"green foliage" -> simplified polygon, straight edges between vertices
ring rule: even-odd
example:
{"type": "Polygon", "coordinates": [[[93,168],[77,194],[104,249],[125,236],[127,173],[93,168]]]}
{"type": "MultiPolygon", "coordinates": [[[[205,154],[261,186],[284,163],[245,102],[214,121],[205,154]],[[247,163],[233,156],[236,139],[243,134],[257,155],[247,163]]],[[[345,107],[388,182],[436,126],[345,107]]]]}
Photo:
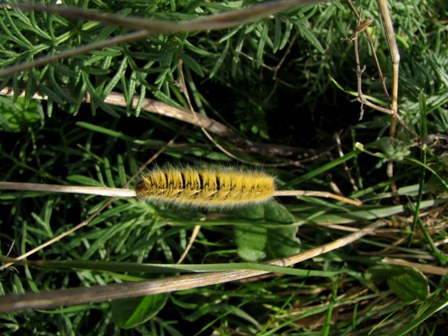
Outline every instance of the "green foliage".
{"type": "Polygon", "coordinates": [[[371,268],[366,272],[366,279],[372,281],[377,285],[386,282],[391,290],[399,297],[403,300],[408,301],[418,300],[423,301],[427,299],[429,295],[429,289],[428,280],[422,273],[415,269],[388,265],[379,265],[371,268]]]}
{"type": "Polygon", "coordinates": [[[380,150],[384,156],[385,159],[389,161],[402,161],[411,154],[410,148],[413,144],[409,140],[405,141],[402,141],[396,138],[388,137],[383,137],[374,142],[370,144],[371,147],[380,150]]]}
{"type": "Polygon", "coordinates": [[[37,101],[33,100],[29,102],[28,106],[26,106],[23,98],[19,98],[15,103],[8,99],[0,96],[0,110],[2,111],[0,117],[0,130],[6,132],[25,132],[30,127],[32,127],[40,121],[42,124],[44,118],[41,104],[37,101]]]}
{"type": "Polygon", "coordinates": [[[238,255],[243,259],[250,261],[261,261],[267,259],[272,259],[286,257],[300,252],[300,241],[297,237],[298,227],[272,229],[268,229],[253,225],[254,226],[240,228],[235,230],[236,239],[236,243],[238,250],[238,255]]]}
{"type": "Polygon", "coordinates": [[[155,316],[165,305],[169,295],[163,294],[147,296],[141,298],[137,298],[113,301],[111,305],[112,318],[118,327],[124,329],[130,329],[144,323],[155,316]]]}
{"type": "Polygon", "coordinates": [[[243,225],[235,226],[234,231],[238,253],[242,259],[250,261],[259,261],[280,258],[290,256],[300,252],[300,241],[297,237],[298,230],[298,226],[280,226],[280,224],[292,224],[295,220],[294,216],[283,206],[274,202],[270,202],[245,211],[238,211],[242,218],[249,219],[243,225]],[[261,226],[262,223],[274,224],[268,228],[261,226]],[[275,224],[278,224],[276,228],[275,224]]]}
{"type": "MultiPolygon", "coordinates": [[[[103,209],[89,224],[28,258],[48,263],[16,265],[0,274],[0,295],[46,291],[70,287],[86,287],[151,278],[163,279],[176,273],[222,272],[245,269],[257,269],[272,272],[261,279],[205,287],[129,300],[2,314],[0,324],[4,335],[33,333],[37,330],[48,333],[111,335],[127,327],[131,333],[166,335],[201,334],[384,334],[436,334],[446,326],[446,279],[435,274],[386,266],[381,261],[385,253],[428,266],[446,267],[446,228],[448,96],[447,7],[443,1],[433,0],[426,2],[389,2],[401,55],[399,106],[403,121],[420,137],[414,137],[400,127],[399,137],[388,137],[389,116],[364,106],[364,119],[359,120],[359,104],[350,101],[357,93],[355,60],[350,39],[359,22],[344,1],[293,9],[228,29],[154,35],[138,41],[110,46],[0,78],[0,87],[14,89],[15,97],[0,96],[0,144],[1,180],[70,185],[121,187],[174,136],[178,138],[157,158],[157,164],[172,163],[239,165],[210,142],[201,129],[142,109],[142,97],[153,98],[184,110],[189,105],[179,85],[183,74],[191,102],[198,113],[220,122],[246,140],[261,141],[278,149],[307,149],[302,162],[297,152],[285,157],[274,151],[259,153],[212,134],[218,144],[249,163],[266,162],[265,170],[276,176],[277,189],[335,191],[364,202],[360,207],[308,196],[283,197],[259,207],[219,213],[146,204],[134,199],[117,198],[103,209]],[[257,261],[293,255],[333,241],[378,219],[392,225],[366,239],[286,269],[256,263],[240,264],[242,260],[257,261]],[[195,225],[202,227],[180,268],[173,267],[187,247],[195,225]],[[112,92],[123,94],[127,107],[107,105],[103,100],[112,92]],[[394,161],[393,179],[384,173],[389,159],[394,161]],[[341,134],[340,152],[334,148],[333,134],[341,134]],[[136,96],[142,96],[134,110],[130,101],[136,96]],[[45,98],[40,101],[33,98],[36,93],[45,98]]],[[[0,195],[0,254],[16,257],[85,221],[108,201],[105,197],[1,190],[0,195]]],[[[0,10],[0,69],[129,33],[130,29],[89,20],[15,9],[0,10]]],[[[248,6],[255,1],[84,1],[63,1],[68,5],[120,15],[181,21],[248,6]]],[[[390,58],[375,0],[354,4],[375,21],[368,27],[390,88],[390,58]]],[[[377,105],[388,107],[367,42],[360,37],[360,60],[366,67],[363,77],[363,93],[377,105]]]]}

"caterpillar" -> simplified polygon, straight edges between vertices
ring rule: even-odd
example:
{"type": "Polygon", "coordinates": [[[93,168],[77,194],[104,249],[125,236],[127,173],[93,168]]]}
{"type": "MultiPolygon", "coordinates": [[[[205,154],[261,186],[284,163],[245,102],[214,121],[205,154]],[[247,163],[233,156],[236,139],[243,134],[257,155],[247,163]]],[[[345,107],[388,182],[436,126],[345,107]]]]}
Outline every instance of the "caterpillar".
{"type": "Polygon", "coordinates": [[[138,198],[155,202],[159,202],[183,206],[189,206],[207,208],[232,208],[258,204],[265,202],[272,198],[275,190],[274,177],[262,172],[256,172],[247,170],[226,168],[222,167],[215,169],[202,168],[198,169],[186,166],[181,168],[155,168],[143,177],[141,181],[136,185],[135,190],[138,198]]]}

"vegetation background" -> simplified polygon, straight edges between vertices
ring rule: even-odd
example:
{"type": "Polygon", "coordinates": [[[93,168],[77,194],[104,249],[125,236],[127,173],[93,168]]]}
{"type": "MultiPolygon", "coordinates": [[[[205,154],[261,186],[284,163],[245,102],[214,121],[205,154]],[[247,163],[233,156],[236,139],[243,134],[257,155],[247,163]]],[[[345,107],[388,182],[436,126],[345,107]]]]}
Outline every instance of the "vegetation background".
{"type": "MultiPolygon", "coordinates": [[[[279,190],[313,190],[337,193],[363,201],[361,207],[307,196],[283,197],[262,207],[219,213],[144,203],[134,199],[117,198],[83,228],[31,256],[30,260],[46,260],[39,265],[16,265],[1,272],[0,292],[4,295],[168,277],[170,271],[137,267],[145,263],[175,264],[187,249],[184,264],[192,264],[190,271],[201,271],[200,264],[220,264],[220,271],[236,270],[240,261],[258,262],[287,256],[325,244],[378,220],[385,225],[373,236],[299,264],[289,272],[272,273],[247,280],[150,296],[143,298],[0,314],[1,334],[172,335],[267,335],[412,334],[439,335],[448,331],[446,265],[447,260],[448,92],[448,11],[445,0],[405,1],[389,3],[401,58],[398,102],[400,115],[411,133],[399,124],[397,135],[389,137],[390,115],[365,106],[361,120],[353,36],[360,26],[349,2],[336,1],[299,7],[228,29],[155,35],[138,41],[110,46],[0,78],[4,96],[0,97],[0,161],[2,181],[117,187],[124,186],[147,160],[163,149],[156,163],[246,166],[263,163],[263,169],[276,177],[279,190]],[[144,96],[189,112],[188,98],[198,115],[222,123],[233,136],[211,133],[214,143],[193,123],[149,112],[142,108],[144,96]],[[124,108],[103,102],[113,93],[123,96],[124,108]],[[188,242],[197,224],[202,227],[190,248],[188,242]],[[393,176],[387,175],[387,165],[393,162],[393,176]],[[134,109],[131,102],[135,96],[142,97],[134,109]],[[230,158],[216,143],[234,155],[230,158]],[[35,92],[47,99],[33,99],[35,92]],[[409,264],[397,266],[397,259],[409,264]]],[[[104,197],[40,192],[0,191],[0,239],[2,255],[16,257],[83,222],[109,200],[104,197]]],[[[0,69],[129,33],[131,29],[90,20],[4,7],[0,10],[0,69]]],[[[125,16],[180,21],[254,5],[258,1],[130,1],[70,0],[63,4],[125,16]]],[[[353,1],[364,19],[374,19],[365,29],[370,34],[389,89],[392,66],[376,0],[353,1]]],[[[389,107],[368,41],[359,33],[359,58],[363,67],[362,88],[364,95],[378,106],[389,107]]]]}

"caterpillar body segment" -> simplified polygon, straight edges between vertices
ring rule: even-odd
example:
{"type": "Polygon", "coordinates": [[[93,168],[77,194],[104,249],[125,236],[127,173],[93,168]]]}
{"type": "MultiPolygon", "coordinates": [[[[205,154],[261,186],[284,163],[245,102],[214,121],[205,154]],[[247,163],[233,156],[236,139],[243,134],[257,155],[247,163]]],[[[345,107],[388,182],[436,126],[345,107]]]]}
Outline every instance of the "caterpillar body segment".
{"type": "Polygon", "coordinates": [[[136,193],[139,198],[151,201],[168,203],[181,206],[188,206],[208,208],[232,208],[256,204],[265,202],[272,198],[275,188],[275,182],[273,177],[262,172],[233,169],[228,168],[208,169],[197,169],[189,167],[183,168],[157,168],[147,173],[136,186],[136,193]]]}

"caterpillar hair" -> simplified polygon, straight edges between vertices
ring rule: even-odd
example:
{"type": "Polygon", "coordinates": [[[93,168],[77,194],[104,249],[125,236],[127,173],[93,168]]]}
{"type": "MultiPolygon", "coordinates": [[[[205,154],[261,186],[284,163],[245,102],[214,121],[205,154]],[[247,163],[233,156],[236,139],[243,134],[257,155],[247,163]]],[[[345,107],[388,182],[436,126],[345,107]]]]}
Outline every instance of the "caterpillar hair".
{"type": "Polygon", "coordinates": [[[200,168],[186,167],[178,168],[171,167],[167,168],[156,168],[146,174],[136,186],[135,190],[138,198],[150,201],[166,203],[176,205],[209,208],[233,208],[259,204],[270,200],[273,196],[275,189],[274,177],[263,172],[221,167],[215,168],[200,168]]]}

